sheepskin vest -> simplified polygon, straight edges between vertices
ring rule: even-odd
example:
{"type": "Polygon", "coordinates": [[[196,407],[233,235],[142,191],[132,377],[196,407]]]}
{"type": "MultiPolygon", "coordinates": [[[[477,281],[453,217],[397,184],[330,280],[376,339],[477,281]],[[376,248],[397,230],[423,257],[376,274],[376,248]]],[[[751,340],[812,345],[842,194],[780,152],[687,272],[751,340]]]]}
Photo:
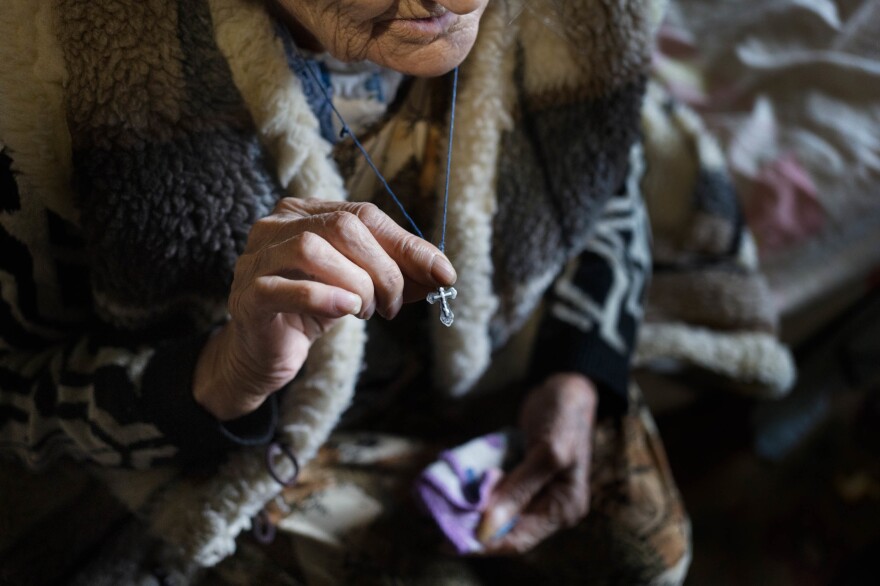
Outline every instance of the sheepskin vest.
{"type": "MultiPolygon", "coordinates": [[[[284,196],[341,200],[347,197],[343,181],[287,57],[264,3],[256,0],[6,0],[0,33],[15,35],[22,50],[6,70],[37,71],[22,77],[13,129],[3,130],[48,208],[81,228],[88,241],[94,301],[102,319],[133,332],[171,325],[190,330],[204,329],[225,317],[225,302],[236,257],[243,250],[250,225],[284,196]]],[[[607,198],[626,180],[631,145],[638,139],[638,121],[652,34],[662,9],[662,0],[574,0],[537,6],[517,0],[491,0],[483,17],[479,37],[461,72],[448,216],[447,252],[459,275],[455,326],[432,331],[437,384],[455,396],[473,389],[492,362],[493,354],[522,326],[555,276],[586,243],[593,220],[607,198]]],[[[266,471],[262,450],[237,451],[212,478],[194,479],[171,469],[103,473],[129,505],[147,518],[153,530],[199,564],[212,565],[233,551],[236,536],[281,489],[266,471]]],[[[290,388],[282,405],[279,434],[304,464],[316,453],[352,397],[366,341],[362,322],[348,317],[312,347],[305,372],[290,388]]]]}

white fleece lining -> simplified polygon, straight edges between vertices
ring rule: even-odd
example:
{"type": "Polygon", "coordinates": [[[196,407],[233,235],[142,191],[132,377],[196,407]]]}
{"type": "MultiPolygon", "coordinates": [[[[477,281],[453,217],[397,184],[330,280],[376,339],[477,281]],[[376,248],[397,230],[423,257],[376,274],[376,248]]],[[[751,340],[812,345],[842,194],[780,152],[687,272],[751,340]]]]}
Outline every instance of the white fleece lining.
{"type": "MultiPolygon", "coordinates": [[[[342,180],[330,156],[331,146],[320,134],[319,124],[303,94],[301,83],[289,69],[282,44],[275,34],[273,22],[260,4],[242,0],[210,0],[218,45],[228,60],[236,84],[253,115],[260,135],[278,160],[278,175],[282,183],[289,184],[291,192],[302,197],[340,201],[348,198],[342,180]]],[[[310,459],[327,434],[310,433],[306,440],[295,410],[317,409],[321,416],[309,416],[313,424],[329,432],[351,395],[362,361],[364,334],[364,322],[352,317],[344,320],[311,348],[306,368],[307,375],[291,389],[289,402],[283,407],[282,424],[290,424],[298,430],[293,446],[301,458],[310,459]]]]}
{"type": "Polygon", "coordinates": [[[633,79],[643,70],[641,59],[649,56],[654,33],[662,18],[668,0],[567,0],[561,7],[526,8],[520,16],[525,59],[524,84],[529,95],[540,95],[549,92],[558,96],[572,90],[579,93],[588,87],[600,87],[602,92],[633,79]],[[637,60],[615,60],[612,54],[628,53],[637,60]],[[607,27],[616,27],[613,33],[608,32],[607,27]]]}
{"type": "MultiPolygon", "coordinates": [[[[209,0],[218,45],[228,61],[236,84],[251,112],[261,137],[278,162],[278,177],[293,195],[341,200],[345,198],[341,178],[329,158],[330,146],[319,136],[318,123],[303,95],[299,82],[289,70],[282,45],[275,35],[271,19],[260,4],[243,0],[209,0]]],[[[203,566],[214,565],[235,551],[235,539],[241,531],[250,527],[252,517],[282,490],[266,469],[263,448],[237,451],[214,477],[200,483],[184,480],[168,488],[155,503],[151,512],[151,529],[182,549],[184,556],[203,566]]],[[[287,440],[302,466],[312,458],[350,401],[361,365],[366,335],[364,322],[348,316],[311,348],[304,375],[289,390],[281,408],[280,435],[287,440]]],[[[288,462],[279,462],[279,473],[291,472],[288,462]]]]}
{"type": "Polygon", "coordinates": [[[322,138],[318,121],[305,98],[300,80],[290,70],[281,40],[276,35],[273,22],[261,3],[242,0],[209,0],[218,46],[228,61],[234,81],[253,117],[262,141],[278,162],[278,177],[283,187],[289,189],[289,194],[296,197],[335,200],[346,199],[342,180],[331,158],[331,145],[322,138]]]}
{"type": "Polygon", "coordinates": [[[723,375],[730,380],[744,383],[732,387],[745,390],[748,382],[758,383],[750,391],[763,397],[772,398],[784,395],[789,391],[795,380],[795,366],[791,354],[773,335],[757,332],[731,333],[724,334],[680,323],[656,324],[642,324],[633,362],[634,366],[649,366],[656,360],[666,361],[672,359],[723,375]]]}
{"type": "Polygon", "coordinates": [[[0,36],[4,41],[0,46],[0,138],[13,153],[14,169],[20,173],[17,179],[20,189],[29,198],[38,197],[50,209],[69,221],[76,223],[78,215],[74,207],[71,187],[72,167],[71,141],[65,118],[63,87],[66,71],[63,55],[56,32],[57,14],[52,0],[3,0],[3,9],[0,13],[0,36]]]}
{"type": "Polygon", "coordinates": [[[488,333],[489,323],[498,306],[498,299],[493,290],[492,243],[492,224],[496,208],[495,185],[501,133],[503,129],[512,127],[511,107],[514,52],[507,48],[517,35],[504,2],[490,2],[482,18],[480,33],[472,54],[479,55],[479,59],[469,59],[461,66],[455,137],[453,147],[448,209],[447,246],[446,251],[458,274],[455,326],[447,328],[433,320],[435,383],[457,397],[472,387],[489,365],[492,348],[488,333]]]}
{"type": "MultiPolygon", "coordinates": [[[[15,239],[26,244],[36,261],[33,267],[35,280],[43,285],[36,300],[40,314],[64,322],[72,317],[58,297],[57,276],[53,263],[48,261],[54,256],[47,232],[48,228],[45,207],[74,224],[77,220],[71,188],[72,166],[71,141],[64,115],[63,83],[66,73],[62,51],[56,35],[57,16],[53,2],[46,0],[5,0],[0,14],[0,112],[0,139],[8,149],[20,194],[20,211],[0,216],[4,229],[15,239]]],[[[30,321],[17,312],[15,318],[27,329],[39,335],[58,337],[62,332],[30,321]]],[[[0,275],[0,287],[4,288],[3,297],[11,301],[11,307],[16,311],[17,288],[13,286],[14,279],[0,275]]]]}
{"type": "Polygon", "coordinates": [[[587,68],[588,60],[577,56],[569,39],[562,33],[563,25],[557,22],[558,16],[557,8],[549,7],[538,9],[527,8],[520,16],[521,24],[520,38],[524,48],[524,76],[523,81],[525,89],[530,95],[540,95],[546,92],[563,93],[567,90],[572,91],[584,86],[588,75],[587,68]]]}
{"type": "Polygon", "coordinates": [[[664,110],[664,103],[668,97],[666,91],[654,82],[649,82],[641,113],[641,119],[644,132],[643,140],[647,162],[647,170],[642,181],[643,195],[649,211],[653,231],[659,238],[677,241],[688,227],[693,211],[690,196],[694,193],[699,167],[697,158],[691,155],[694,137],[686,133],[677,119],[669,117],[664,110]],[[675,197],[680,193],[684,197],[675,197]]]}

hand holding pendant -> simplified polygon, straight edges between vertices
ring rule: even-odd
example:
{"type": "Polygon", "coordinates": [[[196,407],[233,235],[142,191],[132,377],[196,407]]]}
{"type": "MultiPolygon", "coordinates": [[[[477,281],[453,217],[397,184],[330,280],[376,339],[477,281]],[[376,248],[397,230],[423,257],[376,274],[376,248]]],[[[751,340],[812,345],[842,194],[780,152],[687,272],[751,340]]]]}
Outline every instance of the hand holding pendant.
{"type": "Polygon", "coordinates": [[[305,362],[311,344],[325,333],[338,319],[351,314],[367,320],[375,313],[389,319],[395,317],[404,303],[423,299],[429,291],[453,285],[457,275],[446,257],[433,245],[403,229],[372,204],[286,198],[280,202],[273,213],[253,225],[245,252],[238,258],[228,305],[231,320],[212,337],[203,349],[194,378],[194,395],[197,401],[221,420],[233,419],[257,409],[268,396],[291,381],[305,362]]]}

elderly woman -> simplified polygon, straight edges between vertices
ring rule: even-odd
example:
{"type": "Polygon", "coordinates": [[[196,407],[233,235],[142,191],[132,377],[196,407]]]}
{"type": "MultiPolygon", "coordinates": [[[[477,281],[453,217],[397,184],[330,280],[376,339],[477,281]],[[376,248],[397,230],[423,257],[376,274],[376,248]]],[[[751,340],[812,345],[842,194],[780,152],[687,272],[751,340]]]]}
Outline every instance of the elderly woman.
{"type": "MultiPolygon", "coordinates": [[[[116,470],[106,478],[122,498],[187,559],[210,566],[232,552],[237,534],[300,472],[300,486],[282,493],[295,509],[313,478],[327,478],[359,445],[351,430],[372,430],[374,447],[396,434],[412,455],[418,438],[451,447],[516,419],[505,417],[507,406],[521,401],[523,452],[499,481],[487,482],[462,552],[484,555],[526,553],[545,541],[592,531],[605,553],[586,556],[587,541],[574,546],[576,581],[589,575],[628,576],[630,581],[680,580],[687,565],[687,525],[657,444],[627,376],[650,259],[637,181],[641,163],[637,123],[657,5],[640,0],[274,0],[155,0],[6,0],[0,14],[0,135],[3,189],[0,199],[0,438],[3,448],[37,468],[61,453],[116,470]],[[439,323],[437,313],[455,312],[451,328],[439,323]],[[347,435],[326,443],[333,428],[350,431],[347,435]]],[[[384,517],[409,514],[405,505],[390,499],[384,517]]],[[[324,568],[325,574],[350,584],[345,567],[324,568]]]]}

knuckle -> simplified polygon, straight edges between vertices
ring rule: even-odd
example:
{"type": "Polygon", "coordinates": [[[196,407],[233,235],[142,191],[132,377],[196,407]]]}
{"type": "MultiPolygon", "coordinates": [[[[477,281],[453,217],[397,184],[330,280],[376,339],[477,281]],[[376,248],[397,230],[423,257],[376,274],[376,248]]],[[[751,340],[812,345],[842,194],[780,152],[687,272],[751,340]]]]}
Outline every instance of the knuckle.
{"type": "Polygon", "coordinates": [[[240,314],[241,300],[241,295],[234,293],[228,297],[227,304],[227,311],[230,316],[236,316],[240,314]]]}
{"type": "Polygon", "coordinates": [[[516,554],[520,555],[528,553],[532,548],[532,539],[523,538],[513,541],[511,547],[516,554]]]}
{"type": "Polygon", "coordinates": [[[273,214],[281,214],[295,212],[299,211],[302,206],[302,200],[291,197],[284,197],[277,202],[273,209],[273,214]]]}
{"type": "Polygon", "coordinates": [[[587,509],[586,505],[581,495],[572,495],[571,499],[564,510],[565,512],[562,516],[562,524],[565,528],[569,528],[578,524],[583,518],[586,515],[587,509]]]}
{"type": "Polygon", "coordinates": [[[585,491],[580,496],[578,500],[578,517],[582,518],[588,514],[590,510],[590,497],[589,493],[585,491]]]}
{"type": "Polygon", "coordinates": [[[330,213],[327,222],[328,226],[337,232],[345,236],[350,236],[357,231],[361,223],[358,217],[353,213],[346,211],[337,211],[330,213]]]}
{"type": "Polygon", "coordinates": [[[570,514],[565,516],[562,524],[563,528],[571,528],[577,526],[583,519],[586,515],[587,512],[585,508],[581,508],[577,506],[571,508],[570,514]]]}
{"type": "Polygon", "coordinates": [[[568,460],[566,451],[561,443],[556,441],[547,441],[539,444],[538,449],[543,463],[550,469],[556,471],[564,469],[568,464],[568,460]]]}
{"type": "Polygon", "coordinates": [[[368,273],[363,270],[359,270],[354,284],[358,287],[358,292],[363,296],[373,296],[375,291],[375,287],[372,279],[368,273]]]}
{"type": "Polygon", "coordinates": [[[297,229],[296,223],[302,220],[300,218],[274,214],[256,220],[250,229],[247,239],[247,243],[245,249],[248,252],[257,252],[268,247],[281,242],[290,237],[297,229]]]}
{"type": "Polygon", "coordinates": [[[353,209],[356,216],[365,221],[374,220],[385,215],[376,205],[370,202],[362,202],[354,204],[353,209]]]}
{"type": "Polygon", "coordinates": [[[558,512],[556,515],[562,528],[569,528],[575,526],[586,516],[589,508],[589,497],[588,492],[578,488],[559,494],[558,501],[555,507],[558,512]]]}
{"type": "Polygon", "coordinates": [[[321,237],[312,232],[304,232],[292,238],[291,241],[292,253],[300,257],[310,257],[319,253],[321,249],[321,237]]]}
{"type": "Polygon", "coordinates": [[[258,307],[261,306],[267,305],[274,296],[277,288],[275,279],[267,278],[259,278],[252,286],[254,302],[258,307]]]}
{"type": "Polygon", "coordinates": [[[515,486],[517,487],[512,487],[508,494],[511,503],[515,505],[519,509],[525,508],[529,503],[533,496],[533,492],[525,486],[515,486]]]}
{"type": "Polygon", "coordinates": [[[341,281],[338,285],[361,297],[367,305],[369,300],[375,295],[375,288],[373,280],[367,272],[361,268],[356,267],[340,276],[341,281]]]}
{"type": "Polygon", "coordinates": [[[383,284],[386,289],[397,294],[403,290],[404,282],[404,277],[398,266],[393,262],[384,270],[383,280],[383,284]]]}
{"type": "Polygon", "coordinates": [[[253,223],[251,230],[252,233],[262,233],[274,229],[278,223],[278,217],[274,215],[268,215],[270,216],[265,216],[258,219],[253,223]]]}
{"type": "Polygon", "coordinates": [[[257,258],[255,254],[247,252],[241,255],[236,261],[233,273],[233,279],[230,291],[234,293],[239,290],[246,287],[248,283],[252,280],[253,276],[258,268],[257,258]]]}
{"type": "Polygon", "coordinates": [[[265,217],[259,219],[252,225],[247,238],[246,250],[251,251],[256,250],[264,246],[271,236],[276,230],[275,225],[275,221],[269,217],[265,217]]]}
{"type": "Polygon", "coordinates": [[[397,252],[402,256],[409,256],[418,257],[424,253],[419,238],[407,233],[399,239],[396,246],[397,252]]]}
{"type": "Polygon", "coordinates": [[[245,294],[249,288],[247,284],[240,286],[235,286],[235,280],[234,282],[233,288],[227,299],[227,311],[231,317],[240,317],[246,313],[246,309],[245,294]]]}
{"type": "Polygon", "coordinates": [[[415,262],[417,265],[425,267],[429,271],[438,257],[433,246],[417,236],[407,233],[398,240],[396,247],[398,258],[408,258],[415,262]]]}

